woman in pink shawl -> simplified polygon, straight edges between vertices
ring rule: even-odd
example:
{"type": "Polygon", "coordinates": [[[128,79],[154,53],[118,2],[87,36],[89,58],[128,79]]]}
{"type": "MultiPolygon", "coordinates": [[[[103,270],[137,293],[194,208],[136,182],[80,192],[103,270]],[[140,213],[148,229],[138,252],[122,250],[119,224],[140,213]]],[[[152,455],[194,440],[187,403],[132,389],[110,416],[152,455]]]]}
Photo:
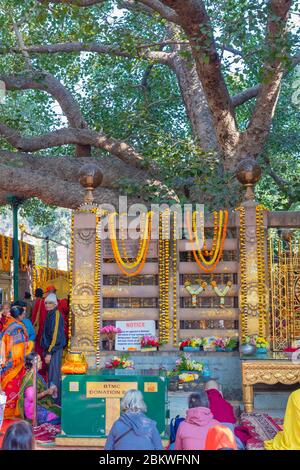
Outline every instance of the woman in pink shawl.
{"type": "MultiPolygon", "coordinates": [[[[219,429],[220,423],[212,417],[213,415],[209,408],[208,398],[205,392],[201,390],[199,393],[194,393],[189,396],[189,408],[186,413],[186,419],[180,424],[176,435],[175,450],[204,450],[206,447],[206,442],[207,436],[209,429],[214,434],[214,427],[218,433],[223,431],[219,429]]],[[[226,447],[232,447],[232,443],[228,443],[226,447]]]]}
{"type": "Polygon", "coordinates": [[[209,407],[211,411],[214,418],[224,425],[226,425],[234,433],[236,440],[237,445],[240,450],[244,449],[247,441],[251,437],[246,427],[240,426],[236,426],[237,421],[235,416],[233,407],[223,396],[220,390],[217,382],[213,380],[209,380],[205,385],[205,389],[209,402],[209,407]]]}

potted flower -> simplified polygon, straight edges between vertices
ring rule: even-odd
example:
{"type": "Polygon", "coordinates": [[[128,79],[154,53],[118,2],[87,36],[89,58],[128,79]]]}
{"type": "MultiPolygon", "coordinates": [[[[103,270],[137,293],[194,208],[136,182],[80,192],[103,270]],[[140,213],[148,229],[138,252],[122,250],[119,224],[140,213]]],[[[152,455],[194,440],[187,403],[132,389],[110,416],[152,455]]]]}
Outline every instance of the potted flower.
{"type": "Polygon", "coordinates": [[[226,352],[230,352],[234,350],[237,347],[238,343],[238,339],[235,337],[227,337],[229,338],[225,338],[225,350],[226,352]]]}
{"type": "Polygon", "coordinates": [[[119,357],[120,356],[115,356],[108,361],[106,362],[105,367],[107,369],[111,372],[113,372],[117,375],[121,375],[124,370],[126,374],[128,370],[130,371],[134,370],[134,362],[130,360],[129,361],[129,356],[126,354],[124,354],[119,357]]]}
{"type": "Polygon", "coordinates": [[[122,332],[122,330],[121,329],[116,327],[113,325],[108,325],[104,327],[103,326],[100,330],[100,333],[105,336],[108,342],[109,346],[109,351],[112,351],[113,349],[115,338],[115,337],[117,334],[122,332]]]}
{"type": "Polygon", "coordinates": [[[140,338],[141,350],[146,351],[157,351],[159,344],[159,342],[157,338],[153,336],[147,336],[147,335],[140,338]]]}
{"type": "Polygon", "coordinates": [[[202,349],[207,352],[211,352],[216,350],[215,345],[216,339],[218,339],[214,336],[210,336],[212,337],[206,337],[202,339],[202,349]]]}
{"type": "Polygon", "coordinates": [[[178,375],[184,372],[189,372],[193,371],[202,372],[203,367],[203,363],[193,360],[191,360],[191,355],[187,353],[181,353],[176,361],[175,366],[171,372],[170,374],[171,376],[178,375]]]}
{"type": "Polygon", "coordinates": [[[215,348],[215,349],[217,352],[221,352],[225,351],[225,342],[224,338],[219,337],[221,338],[216,338],[214,342],[215,348]]]}
{"type": "Polygon", "coordinates": [[[261,354],[266,354],[268,350],[269,344],[267,340],[263,337],[257,336],[255,337],[256,347],[256,353],[261,354]]]}
{"type": "Polygon", "coordinates": [[[256,342],[254,337],[252,336],[245,336],[240,347],[240,352],[244,355],[251,355],[255,354],[256,350],[256,342]]]}
{"type": "Polygon", "coordinates": [[[192,337],[181,342],[180,345],[180,350],[182,350],[188,352],[199,351],[202,344],[202,338],[192,337]]]}

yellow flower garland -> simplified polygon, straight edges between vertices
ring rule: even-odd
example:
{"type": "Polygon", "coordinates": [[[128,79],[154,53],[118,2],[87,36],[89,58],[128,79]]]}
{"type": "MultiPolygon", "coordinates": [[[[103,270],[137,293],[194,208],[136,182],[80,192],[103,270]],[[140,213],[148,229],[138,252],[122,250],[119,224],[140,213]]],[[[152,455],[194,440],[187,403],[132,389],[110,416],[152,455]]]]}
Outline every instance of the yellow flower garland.
{"type": "MultiPolygon", "coordinates": [[[[204,257],[202,253],[202,249],[199,248],[199,242],[197,230],[196,218],[197,212],[196,214],[196,210],[193,214],[193,231],[195,235],[195,239],[197,246],[198,256],[199,256],[202,263],[207,266],[210,266],[214,264],[217,258],[219,253],[222,233],[223,223],[223,211],[220,211],[219,213],[218,232],[215,244],[215,249],[210,260],[208,260],[204,257]]],[[[203,228],[203,233],[204,231],[204,226],[203,228]]]]}
{"type": "Polygon", "coordinates": [[[37,286],[37,277],[36,272],[35,255],[35,249],[33,246],[32,261],[31,272],[33,273],[31,274],[32,280],[32,285],[33,295],[35,295],[35,293],[37,286]]]}
{"type": "Polygon", "coordinates": [[[256,230],[257,252],[257,272],[258,282],[257,286],[258,290],[258,298],[259,320],[259,336],[263,337],[265,333],[265,326],[267,321],[266,298],[266,279],[265,272],[266,268],[265,261],[266,248],[265,244],[264,223],[263,211],[267,209],[262,205],[258,205],[256,208],[256,230]]]}
{"type": "Polygon", "coordinates": [[[10,271],[11,254],[12,246],[12,238],[4,236],[5,235],[0,235],[1,237],[1,253],[2,265],[3,271],[8,272],[10,271]]]}
{"type": "Polygon", "coordinates": [[[177,327],[177,216],[176,212],[174,212],[173,217],[173,343],[174,347],[178,347],[178,339],[177,334],[178,336],[177,327]]]}
{"type": "Polygon", "coordinates": [[[71,226],[71,244],[70,248],[69,269],[69,300],[70,310],[69,314],[68,335],[68,351],[70,352],[71,348],[71,344],[72,324],[72,308],[73,286],[73,278],[74,256],[74,213],[72,213],[71,226]]]}
{"type": "Polygon", "coordinates": [[[245,223],[245,208],[242,206],[235,210],[239,211],[240,219],[240,274],[241,278],[240,287],[240,325],[241,339],[244,343],[248,334],[248,319],[247,296],[247,283],[246,260],[246,255],[245,234],[246,230],[245,223]]]}
{"type": "MultiPolygon", "coordinates": [[[[192,215],[192,228],[190,222],[190,214],[188,211],[186,221],[190,239],[192,242],[195,236],[195,241],[197,245],[197,249],[192,249],[194,258],[200,269],[207,273],[212,272],[216,267],[220,261],[222,256],[223,252],[227,229],[228,219],[228,211],[224,210],[219,212],[218,233],[217,238],[214,244],[215,249],[213,254],[211,256],[212,250],[208,252],[206,247],[204,251],[203,249],[200,249],[198,236],[197,232],[196,221],[196,211],[192,215]],[[213,257],[211,260],[207,260],[203,253],[213,257]]],[[[214,217],[214,232],[216,232],[216,217],[214,217]]],[[[202,217],[202,223],[204,224],[204,219],[202,217]]],[[[204,233],[204,225],[202,229],[204,233]]]]}
{"type": "Polygon", "coordinates": [[[29,248],[27,243],[20,241],[19,242],[19,252],[20,256],[19,263],[21,269],[24,273],[27,269],[28,263],[29,260],[28,259],[29,248]],[[24,251],[23,249],[24,246],[24,251]]]}
{"type": "Polygon", "coordinates": [[[159,215],[159,289],[160,293],[159,300],[159,337],[161,341],[168,342],[169,338],[169,284],[170,260],[169,238],[170,218],[170,211],[168,209],[159,215]]]}
{"type": "Polygon", "coordinates": [[[94,346],[96,354],[96,367],[100,367],[100,329],[101,313],[100,309],[101,305],[101,240],[99,232],[99,227],[101,218],[97,215],[96,224],[95,254],[94,289],[94,310],[93,314],[94,326],[94,346]]]}
{"type": "Polygon", "coordinates": [[[152,214],[151,210],[147,215],[146,225],[143,237],[143,243],[142,258],[138,265],[137,269],[131,273],[126,269],[130,269],[134,268],[134,265],[137,265],[137,259],[129,265],[123,261],[122,257],[119,251],[118,244],[116,238],[116,233],[115,228],[113,224],[113,218],[109,216],[109,227],[111,243],[112,248],[115,260],[119,268],[123,274],[129,277],[137,276],[143,268],[146,261],[150,243],[152,226],[152,214]]]}
{"type": "MultiPolygon", "coordinates": [[[[122,214],[120,214],[119,219],[119,225],[121,245],[122,246],[123,256],[125,259],[126,263],[122,264],[125,268],[130,269],[135,267],[139,265],[143,257],[143,251],[145,248],[145,235],[148,235],[148,226],[144,226],[144,232],[143,236],[140,236],[139,241],[139,245],[135,261],[131,262],[128,255],[125,241],[126,237],[122,223],[122,214]]],[[[140,225],[140,232],[142,235],[142,228],[145,222],[145,217],[143,213],[140,225]]],[[[149,224],[148,212],[147,214],[146,219],[146,224],[149,224]]]]}

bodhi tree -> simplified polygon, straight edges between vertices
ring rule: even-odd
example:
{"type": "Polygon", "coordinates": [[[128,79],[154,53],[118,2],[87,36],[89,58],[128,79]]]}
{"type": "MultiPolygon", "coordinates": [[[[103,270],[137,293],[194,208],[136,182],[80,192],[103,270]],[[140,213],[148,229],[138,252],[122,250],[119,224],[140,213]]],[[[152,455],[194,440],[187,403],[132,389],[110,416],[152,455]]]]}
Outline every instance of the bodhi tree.
{"type": "Polygon", "coordinates": [[[83,200],[83,193],[78,181],[78,171],[83,164],[94,160],[103,172],[103,183],[94,193],[97,203],[117,203],[118,194],[126,194],[133,200],[149,201],[157,198],[184,201],[199,201],[215,206],[234,205],[239,197],[233,175],[237,164],[248,155],[261,160],[268,176],[263,184],[270,187],[270,179],[281,195],[282,205],[289,208],[299,197],[299,184],[297,180],[298,150],[293,148],[292,156],[271,133],[282,125],[287,133],[292,132],[300,110],[291,108],[290,93],[294,68],[300,61],[298,29],[298,3],[291,0],[220,0],[123,0],[38,0],[2,0],[1,5],[0,79],[6,86],[6,100],[1,106],[0,133],[0,202],[5,205],[8,193],[27,198],[37,197],[45,203],[70,208],[76,208],[83,200]],[[278,101],[282,112],[275,114],[278,101]]]}

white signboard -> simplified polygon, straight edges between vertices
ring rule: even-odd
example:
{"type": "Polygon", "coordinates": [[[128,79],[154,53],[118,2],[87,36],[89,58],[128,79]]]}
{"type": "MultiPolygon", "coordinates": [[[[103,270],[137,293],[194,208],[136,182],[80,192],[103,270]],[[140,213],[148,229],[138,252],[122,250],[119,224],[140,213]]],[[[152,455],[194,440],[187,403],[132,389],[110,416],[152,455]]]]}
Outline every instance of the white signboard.
{"type": "Polygon", "coordinates": [[[155,321],[148,320],[144,321],[134,320],[130,320],[126,321],[117,321],[115,326],[122,329],[122,333],[117,334],[116,339],[115,348],[118,351],[141,350],[140,341],[141,336],[155,336],[155,321]]]}

